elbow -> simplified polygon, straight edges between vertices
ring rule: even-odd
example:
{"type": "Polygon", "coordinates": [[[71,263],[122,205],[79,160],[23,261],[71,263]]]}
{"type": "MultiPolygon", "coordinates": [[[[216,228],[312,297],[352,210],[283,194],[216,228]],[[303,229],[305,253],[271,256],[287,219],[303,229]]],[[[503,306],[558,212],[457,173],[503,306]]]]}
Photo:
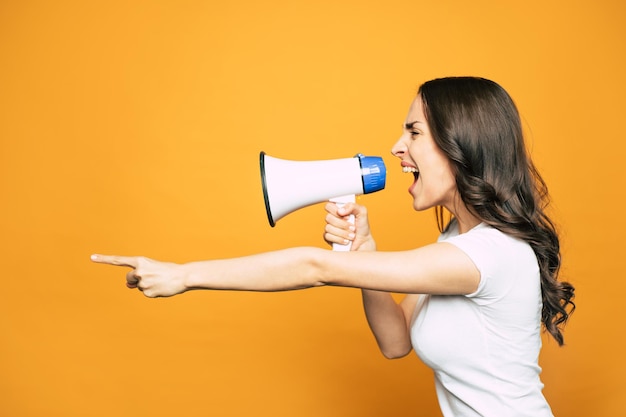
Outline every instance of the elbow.
{"type": "Polygon", "coordinates": [[[398,359],[402,358],[406,356],[411,352],[412,348],[411,346],[404,346],[384,347],[380,347],[381,352],[386,359],[398,359]]]}

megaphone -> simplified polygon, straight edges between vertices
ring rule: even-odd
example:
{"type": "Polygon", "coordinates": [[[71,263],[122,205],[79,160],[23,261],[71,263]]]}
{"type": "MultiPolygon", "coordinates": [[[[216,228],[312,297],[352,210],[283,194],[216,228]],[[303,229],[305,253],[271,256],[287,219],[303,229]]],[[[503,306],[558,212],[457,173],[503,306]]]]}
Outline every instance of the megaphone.
{"type": "MultiPolygon", "coordinates": [[[[260,152],[260,166],[263,191],[267,216],[270,224],[273,228],[277,221],[286,215],[301,208],[325,201],[333,201],[340,205],[350,202],[354,202],[356,195],[367,194],[384,189],[386,180],[386,169],[382,158],[375,156],[366,156],[359,154],[351,158],[311,161],[297,161],[275,158],[260,152]]],[[[350,245],[341,245],[333,244],[333,250],[350,250],[350,245]]]]}

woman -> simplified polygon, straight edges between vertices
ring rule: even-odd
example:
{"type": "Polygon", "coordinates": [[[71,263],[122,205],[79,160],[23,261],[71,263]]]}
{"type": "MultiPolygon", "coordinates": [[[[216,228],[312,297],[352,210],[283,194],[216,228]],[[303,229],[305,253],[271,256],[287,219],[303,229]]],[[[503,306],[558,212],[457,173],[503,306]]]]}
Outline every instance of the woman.
{"type": "Polygon", "coordinates": [[[370,232],[366,208],[355,203],[340,208],[328,203],[325,238],[330,243],[352,243],[352,252],[335,252],[312,248],[294,248],[234,259],[175,264],[138,257],[93,256],[93,261],[132,267],[126,277],[128,288],[138,288],[148,297],[175,295],[191,289],[212,289],[266,291],[289,290],[325,285],[361,288],[367,320],[385,357],[402,357],[414,349],[421,359],[434,370],[439,401],[444,416],[552,416],[550,408],[542,394],[537,360],[541,344],[541,324],[562,345],[561,327],[574,309],[572,285],[557,281],[560,263],[559,242],[554,226],[544,211],[547,198],[546,187],[526,154],[518,111],[508,94],[495,82],[470,76],[431,80],[422,85],[409,111],[401,137],[391,150],[401,161],[402,170],[414,177],[409,189],[416,211],[435,208],[442,233],[437,243],[404,252],[376,252],[376,244],[370,232]],[[393,292],[408,294],[398,305],[389,293],[393,292]],[[444,209],[451,214],[451,220],[444,226],[444,209]],[[346,220],[350,214],[356,215],[354,226],[346,220]]]}

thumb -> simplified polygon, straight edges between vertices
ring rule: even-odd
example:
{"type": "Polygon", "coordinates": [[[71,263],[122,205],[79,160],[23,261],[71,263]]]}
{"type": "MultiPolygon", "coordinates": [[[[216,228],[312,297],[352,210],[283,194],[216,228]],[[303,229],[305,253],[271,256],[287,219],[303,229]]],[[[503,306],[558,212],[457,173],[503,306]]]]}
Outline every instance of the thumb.
{"type": "Polygon", "coordinates": [[[355,203],[347,203],[343,206],[338,208],[338,215],[343,216],[353,215],[355,219],[355,227],[363,233],[368,233],[369,231],[368,212],[366,207],[362,205],[355,203]]]}

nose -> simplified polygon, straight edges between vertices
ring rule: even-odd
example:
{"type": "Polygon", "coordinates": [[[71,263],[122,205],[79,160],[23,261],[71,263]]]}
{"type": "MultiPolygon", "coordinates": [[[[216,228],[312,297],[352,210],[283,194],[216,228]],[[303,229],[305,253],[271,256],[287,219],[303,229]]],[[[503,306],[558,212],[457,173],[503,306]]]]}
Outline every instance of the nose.
{"type": "Polygon", "coordinates": [[[391,150],[392,155],[397,156],[395,157],[401,158],[405,155],[408,149],[404,135],[402,135],[399,139],[393,146],[391,150]]]}

